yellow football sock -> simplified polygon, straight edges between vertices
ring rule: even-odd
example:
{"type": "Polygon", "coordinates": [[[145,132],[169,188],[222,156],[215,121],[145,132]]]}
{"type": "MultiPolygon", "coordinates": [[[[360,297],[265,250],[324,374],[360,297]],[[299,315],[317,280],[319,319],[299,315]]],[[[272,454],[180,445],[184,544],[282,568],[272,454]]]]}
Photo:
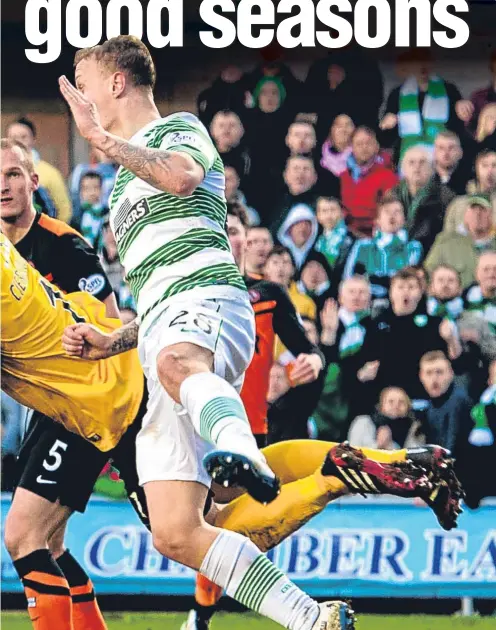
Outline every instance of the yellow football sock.
{"type": "MultiPolygon", "coordinates": [[[[268,446],[262,450],[269,466],[280,479],[282,484],[290,483],[308,476],[321,467],[327,454],[337,443],[314,440],[291,440],[268,446]]],[[[367,457],[382,463],[394,463],[406,461],[406,450],[388,451],[374,449],[362,448],[360,449],[367,457]]]]}
{"type": "Polygon", "coordinates": [[[346,486],[338,479],[334,477],[325,477],[318,471],[306,477],[282,486],[280,495],[272,502],[265,506],[259,503],[246,494],[234,500],[218,513],[215,522],[215,526],[240,533],[248,537],[263,551],[267,551],[275,546],[323,510],[328,502],[348,492],[346,486]]]}

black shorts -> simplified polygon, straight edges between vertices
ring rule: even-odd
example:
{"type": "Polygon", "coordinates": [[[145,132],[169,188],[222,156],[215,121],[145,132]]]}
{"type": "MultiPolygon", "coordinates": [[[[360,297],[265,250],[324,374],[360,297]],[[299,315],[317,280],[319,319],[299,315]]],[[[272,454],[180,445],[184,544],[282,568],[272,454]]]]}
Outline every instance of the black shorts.
{"type": "MultiPolygon", "coordinates": [[[[121,478],[124,482],[129,496],[135,495],[138,502],[145,495],[139,486],[136,468],[135,445],[136,436],[141,427],[142,419],[146,410],[146,395],[135,419],[114,449],[107,452],[100,451],[90,442],[66,429],[63,425],[38,412],[34,412],[27,433],[20,450],[17,463],[17,486],[25,489],[53,503],[57,502],[75,511],[84,512],[96,482],[103,468],[109,460],[119,469],[121,478]]],[[[137,506],[133,503],[137,513],[141,516],[137,506]]]]}

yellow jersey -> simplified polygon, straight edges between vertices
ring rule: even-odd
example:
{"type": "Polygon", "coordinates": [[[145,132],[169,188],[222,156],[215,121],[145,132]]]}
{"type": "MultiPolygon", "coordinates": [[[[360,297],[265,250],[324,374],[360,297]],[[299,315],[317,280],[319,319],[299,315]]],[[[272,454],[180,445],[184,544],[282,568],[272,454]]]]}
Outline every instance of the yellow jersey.
{"type": "Polygon", "coordinates": [[[104,360],[93,361],[67,356],[60,341],[64,330],[70,324],[86,322],[95,325],[105,332],[110,332],[121,326],[121,321],[105,317],[105,306],[86,292],[63,294],[26,261],[4,235],[0,234],[1,282],[1,384],[4,391],[21,404],[38,411],[61,423],[69,430],[94,443],[99,450],[107,451],[116,446],[126,429],[136,417],[144,392],[144,378],[136,349],[104,360]]]}

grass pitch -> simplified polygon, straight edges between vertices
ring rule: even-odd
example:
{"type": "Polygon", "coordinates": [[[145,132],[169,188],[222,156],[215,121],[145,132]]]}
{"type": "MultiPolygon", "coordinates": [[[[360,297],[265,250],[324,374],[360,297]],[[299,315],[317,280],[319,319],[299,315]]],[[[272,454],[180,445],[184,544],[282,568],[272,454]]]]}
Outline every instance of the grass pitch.
{"type": "MultiPolygon", "coordinates": [[[[496,618],[467,618],[435,616],[392,616],[360,615],[357,626],[357,630],[484,630],[496,630],[496,618]]],[[[107,613],[105,616],[109,630],[179,630],[186,617],[185,613],[107,613]]],[[[218,613],[212,623],[212,630],[276,630],[281,627],[253,614],[234,614],[218,613]]],[[[31,630],[31,625],[25,612],[3,612],[1,616],[1,630],[31,630]]]]}

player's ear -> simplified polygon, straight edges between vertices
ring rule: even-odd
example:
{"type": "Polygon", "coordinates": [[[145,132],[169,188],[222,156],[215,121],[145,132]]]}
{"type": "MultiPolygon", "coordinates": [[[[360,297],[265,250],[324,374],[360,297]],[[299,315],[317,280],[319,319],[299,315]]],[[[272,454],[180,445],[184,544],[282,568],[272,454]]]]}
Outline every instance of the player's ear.
{"type": "Polygon", "coordinates": [[[39,177],[37,173],[32,173],[30,176],[32,190],[33,194],[39,187],[39,177]]]}
{"type": "Polygon", "coordinates": [[[117,72],[113,74],[111,88],[112,86],[112,96],[116,99],[120,97],[123,93],[126,87],[126,82],[127,78],[125,74],[121,72],[117,72]]]}

